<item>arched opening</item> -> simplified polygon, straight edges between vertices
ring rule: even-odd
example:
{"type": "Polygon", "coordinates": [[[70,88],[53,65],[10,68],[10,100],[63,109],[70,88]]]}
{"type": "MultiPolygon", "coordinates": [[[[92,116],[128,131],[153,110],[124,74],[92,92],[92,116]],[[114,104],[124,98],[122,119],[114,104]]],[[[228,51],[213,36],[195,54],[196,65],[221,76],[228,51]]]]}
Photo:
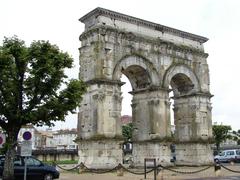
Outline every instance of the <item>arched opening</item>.
{"type": "Polygon", "coordinates": [[[177,108],[175,108],[175,104],[177,100],[175,100],[181,96],[182,96],[190,94],[193,89],[194,89],[194,85],[191,80],[188,76],[182,73],[177,73],[179,74],[175,74],[170,81],[169,90],[169,96],[171,105],[170,106],[171,131],[174,135],[175,131],[175,126],[176,128],[175,119],[177,118],[176,115],[177,115],[174,111],[174,109],[177,110],[177,108]]]}
{"type": "Polygon", "coordinates": [[[201,88],[199,81],[196,75],[188,66],[184,65],[176,65],[178,66],[173,66],[169,68],[164,76],[163,82],[163,86],[166,88],[170,87],[168,86],[170,85],[174,93],[174,96],[178,96],[185,95],[195,92],[199,92],[201,88]]]}
{"type": "Polygon", "coordinates": [[[129,163],[131,162],[133,158],[132,153],[133,147],[132,140],[133,130],[136,129],[136,122],[131,121],[135,118],[135,115],[132,108],[132,101],[134,92],[140,90],[147,88],[151,83],[149,74],[147,72],[143,67],[136,65],[131,65],[126,68],[126,69],[122,68],[121,71],[122,75],[121,78],[121,82],[125,83],[125,84],[121,86],[122,100],[121,122],[122,126],[122,130],[123,136],[127,139],[123,144],[123,163],[129,163]]]}
{"type": "Polygon", "coordinates": [[[194,100],[190,100],[192,96],[188,96],[190,95],[200,91],[200,85],[196,75],[194,73],[190,68],[184,65],[176,65],[178,66],[173,66],[168,69],[164,77],[164,81],[163,84],[165,88],[169,88],[170,92],[169,95],[171,104],[170,108],[171,120],[172,129],[174,129],[175,130],[173,134],[176,139],[186,141],[190,140],[190,138],[192,134],[191,122],[195,116],[193,111],[188,108],[193,107],[194,107],[194,100]],[[189,102],[192,101],[192,104],[189,102]]]}
{"type": "MultiPolygon", "coordinates": [[[[189,113],[189,107],[188,102],[184,99],[180,98],[185,95],[189,95],[192,91],[194,89],[194,85],[190,78],[186,75],[182,73],[177,73],[170,79],[170,83],[169,88],[170,89],[169,94],[171,105],[170,104],[171,129],[171,133],[175,140],[189,140],[192,133],[191,124],[191,113],[189,113]]],[[[171,153],[172,159],[174,162],[177,158],[178,159],[176,151],[176,145],[172,143],[171,148],[171,153]]]]}
{"type": "Polygon", "coordinates": [[[133,91],[141,89],[147,88],[151,83],[150,77],[148,73],[143,67],[136,65],[132,65],[126,68],[127,69],[122,68],[121,72],[128,78],[131,84],[132,88],[133,91]]]}
{"type": "Polygon", "coordinates": [[[131,84],[128,78],[123,74],[122,74],[121,78],[121,82],[123,82],[125,84],[121,86],[122,102],[121,109],[121,118],[122,134],[125,140],[125,143],[124,141],[122,146],[123,154],[123,163],[129,164],[132,159],[132,147],[133,149],[131,138],[132,140],[132,133],[133,129],[132,120],[132,106],[131,108],[132,94],[128,93],[132,91],[132,89],[131,84]]]}
{"type": "Polygon", "coordinates": [[[122,82],[125,84],[121,86],[122,100],[122,105],[121,116],[127,115],[132,116],[132,111],[131,104],[132,98],[132,94],[128,93],[132,91],[131,83],[130,82],[128,78],[123,74],[122,73],[121,82],[122,82]]]}
{"type": "Polygon", "coordinates": [[[175,131],[174,116],[174,110],[173,112],[174,104],[174,98],[173,100],[174,96],[173,91],[172,92],[172,88],[169,84],[169,95],[170,109],[170,114],[171,128],[171,133],[173,137],[175,131]]]}
{"type": "Polygon", "coordinates": [[[113,80],[120,80],[123,73],[127,78],[128,78],[132,86],[133,91],[137,89],[145,88],[146,87],[151,84],[155,86],[159,85],[160,78],[156,70],[151,62],[145,58],[134,55],[133,56],[129,56],[125,57],[118,62],[113,70],[113,80]]]}
{"type": "Polygon", "coordinates": [[[194,87],[194,85],[189,77],[182,73],[181,73],[174,75],[171,80],[170,83],[170,84],[173,90],[174,96],[185,95],[189,93],[194,87]]]}
{"type": "MultiPolygon", "coordinates": [[[[150,61],[145,58],[135,55],[125,57],[118,62],[113,70],[113,80],[125,82],[130,82],[130,85],[127,83],[121,87],[122,91],[126,87],[129,88],[125,92],[121,91],[123,98],[121,102],[122,106],[121,115],[124,115],[126,111],[128,114],[132,114],[132,118],[134,127],[133,137],[138,140],[141,139],[143,140],[148,139],[150,135],[156,131],[155,128],[154,123],[149,121],[154,118],[158,115],[151,116],[150,118],[150,114],[156,114],[157,108],[151,108],[155,102],[151,102],[157,95],[149,92],[151,86],[159,86],[159,76],[156,70],[150,61]],[[131,97],[132,101],[128,98],[124,97],[131,97]]],[[[160,126],[160,123],[157,125],[160,126]]]]}
{"type": "Polygon", "coordinates": [[[171,88],[172,86],[172,91],[173,97],[171,98],[173,102],[172,103],[174,117],[174,121],[175,131],[174,135],[176,139],[187,140],[189,140],[192,133],[191,125],[192,117],[193,117],[192,113],[189,109],[189,105],[188,98],[183,96],[188,95],[189,95],[194,87],[194,85],[191,80],[188,76],[182,73],[178,73],[173,76],[170,82],[171,88]]]}
{"type": "MultiPolygon", "coordinates": [[[[171,137],[174,138],[175,134],[175,129],[176,129],[174,121],[174,95],[173,90],[170,84],[169,86],[169,92],[168,96],[169,94],[170,110],[170,120],[171,124],[170,125],[171,137]]],[[[170,146],[171,154],[171,160],[169,161],[174,162],[176,161],[176,147],[175,149],[176,145],[173,143],[172,142],[170,146]]]]}

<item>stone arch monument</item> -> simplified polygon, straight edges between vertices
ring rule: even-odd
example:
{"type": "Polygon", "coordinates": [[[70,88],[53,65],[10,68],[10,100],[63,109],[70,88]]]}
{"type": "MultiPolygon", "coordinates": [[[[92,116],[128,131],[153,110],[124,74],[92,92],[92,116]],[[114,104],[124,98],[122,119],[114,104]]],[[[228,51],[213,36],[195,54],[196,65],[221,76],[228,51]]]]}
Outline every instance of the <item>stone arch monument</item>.
{"type": "Polygon", "coordinates": [[[111,168],[122,162],[122,138],[120,118],[121,114],[121,88],[123,84],[120,79],[122,74],[127,76],[132,86],[132,112],[134,129],[133,136],[133,161],[136,166],[143,165],[144,158],[156,158],[158,163],[170,165],[171,155],[170,144],[176,144],[176,164],[208,164],[212,162],[212,151],[210,147],[212,135],[211,108],[209,86],[209,73],[207,61],[208,54],[204,52],[203,44],[209,39],[203,37],[151,22],[97,7],[79,20],[85,24],[85,30],[80,37],[81,42],[80,53],[80,76],[88,85],[88,91],[83,97],[78,116],[78,129],[79,161],[84,163],[90,167],[99,168],[111,168]],[[175,133],[172,137],[170,118],[170,98],[168,94],[173,91],[175,133]]]}

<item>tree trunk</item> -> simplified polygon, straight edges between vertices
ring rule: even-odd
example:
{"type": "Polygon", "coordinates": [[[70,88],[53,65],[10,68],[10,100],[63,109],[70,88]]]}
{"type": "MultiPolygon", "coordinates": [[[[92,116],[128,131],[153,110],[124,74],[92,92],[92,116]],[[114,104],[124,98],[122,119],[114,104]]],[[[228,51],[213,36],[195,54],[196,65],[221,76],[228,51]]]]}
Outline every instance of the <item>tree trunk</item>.
{"type": "Polygon", "coordinates": [[[5,156],[4,168],[3,173],[3,180],[14,180],[14,158],[16,154],[16,152],[15,148],[17,144],[17,142],[16,135],[13,133],[8,133],[7,141],[6,141],[8,144],[8,148],[6,153],[5,156]]]}

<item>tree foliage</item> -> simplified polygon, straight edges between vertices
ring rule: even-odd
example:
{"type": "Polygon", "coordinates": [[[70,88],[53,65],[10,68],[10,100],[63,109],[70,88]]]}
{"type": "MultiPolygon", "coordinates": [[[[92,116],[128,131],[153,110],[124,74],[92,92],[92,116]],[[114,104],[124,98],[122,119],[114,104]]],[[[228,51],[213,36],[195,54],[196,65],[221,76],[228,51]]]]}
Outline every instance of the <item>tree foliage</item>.
{"type": "Polygon", "coordinates": [[[133,125],[132,123],[128,123],[130,124],[123,125],[122,128],[122,134],[124,138],[128,140],[132,139],[133,125]]]}
{"type": "Polygon", "coordinates": [[[66,115],[70,112],[74,113],[77,106],[80,104],[82,95],[86,90],[86,86],[82,81],[74,79],[70,80],[64,72],[64,68],[72,68],[73,60],[67,53],[60,51],[58,47],[49,43],[48,41],[33,41],[28,48],[23,41],[14,36],[14,37],[4,39],[1,47],[0,45],[0,125],[6,133],[6,143],[7,149],[5,167],[4,166],[5,179],[10,179],[13,175],[13,165],[6,163],[12,161],[10,155],[12,156],[14,152],[13,150],[17,143],[18,132],[22,126],[30,123],[39,126],[45,125],[52,126],[54,121],[64,121],[66,115]]]}
{"type": "Polygon", "coordinates": [[[232,132],[234,136],[233,135],[233,140],[237,142],[237,145],[240,145],[240,130],[236,131],[232,131],[232,132]]]}
{"type": "Polygon", "coordinates": [[[232,137],[229,134],[229,133],[231,130],[231,126],[223,125],[213,125],[213,134],[215,142],[217,148],[217,152],[218,150],[219,152],[220,144],[230,138],[232,137]]]}

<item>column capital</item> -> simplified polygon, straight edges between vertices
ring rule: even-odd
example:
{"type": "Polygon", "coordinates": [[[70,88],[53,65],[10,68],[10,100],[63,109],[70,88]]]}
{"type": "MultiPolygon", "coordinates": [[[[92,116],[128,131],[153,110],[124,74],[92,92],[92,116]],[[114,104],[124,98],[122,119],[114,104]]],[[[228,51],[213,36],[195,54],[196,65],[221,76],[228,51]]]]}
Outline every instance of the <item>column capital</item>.
{"type": "Polygon", "coordinates": [[[198,97],[204,97],[211,98],[215,95],[213,95],[209,92],[196,92],[194,93],[188,94],[177,96],[171,97],[174,99],[186,98],[191,97],[195,97],[193,96],[198,97]]]}
{"type": "Polygon", "coordinates": [[[164,88],[160,86],[152,86],[154,85],[150,86],[146,88],[136,90],[129,92],[129,93],[133,95],[136,94],[148,92],[159,91],[167,91],[165,92],[169,93],[169,89],[168,88],[164,88]]]}

